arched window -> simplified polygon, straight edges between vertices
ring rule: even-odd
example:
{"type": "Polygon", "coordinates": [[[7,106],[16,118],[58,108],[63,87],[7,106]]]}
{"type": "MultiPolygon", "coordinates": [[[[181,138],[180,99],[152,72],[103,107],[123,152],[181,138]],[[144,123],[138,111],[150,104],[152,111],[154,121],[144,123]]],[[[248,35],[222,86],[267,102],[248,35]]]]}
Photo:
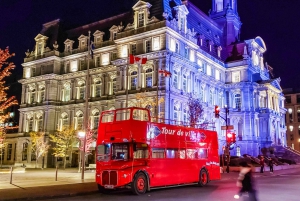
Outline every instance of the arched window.
{"type": "Polygon", "coordinates": [[[85,82],[84,81],[80,81],[78,82],[77,93],[77,99],[81,99],[80,100],[85,98],[85,82]]]}
{"type": "Polygon", "coordinates": [[[33,116],[29,115],[28,114],[27,121],[27,132],[29,132],[33,131],[33,116]]]}
{"type": "Polygon", "coordinates": [[[26,161],[27,160],[28,152],[28,144],[26,141],[24,144],[23,142],[22,153],[22,161],[26,161]]]}
{"type": "Polygon", "coordinates": [[[145,73],[146,73],[146,87],[148,88],[152,87],[152,76],[153,74],[152,69],[148,68],[150,69],[147,69],[145,73]]]}
{"type": "Polygon", "coordinates": [[[34,103],[35,101],[36,91],[37,90],[33,87],[29,89],[29,93],[28,96],[29,94],[28,103],[34,103]]]}
{"type": "Polygon", "coordinates": [[[33,130],[38,131],[42,131],[43,129],[43,114],[42,113],[38,113],[37,115],[36,113],[35,125],[35,129],[33,130]]]}
{"type": "Polygon", "coordinates": [[[238,93],[234,95],[235,104],[235,108],[237,109],[241,109],[241,94],[238,93]]]}
{"type": "Polygon", "coordinates": [[[175,124],[179,124],[180,118],[180,113],[179,109],[175,106],[174,107],[174,113],[173,117],[174,121],[175,124]]]}
{"type": "Polygon", "coordinates": [[[66,102],[69,101],[70,101],[70,94],[71,86],[69,82],[65,83],[64,83],[62,91],[62,101],[66,102]]]}
{"type": "Polygon", "coordinates": [[[64,111],[61,115],[60,122],[59,121],[60,127],[59,125],[59,130],[63,130],[65,128],[69,126],[69,121],[68,114],[65,112],[64,111]]]}
{"type": "Polygon", "coordinates": [[[188,121],[188,110],[185,108],[183,111],[183,121],[186,126],[189,122],[188,121]]]}
{"type": "Polygon", "coordinates": [[[38,96],[38,102],[40,103],[44,101],[45,99],[45,86],[44,85],[40,85],[39,87],[38,96]]]}
{"type": "Polygon", "coordinates": [[[173,85],[177,90],[178,88],[178,73],[175,71],[174,70],[173,77],[173,85]]]}
{"type": "Polygon", "coordinates": [[[209,90],[209,103],[212,105],[214,105],[213,95],[213,91],[211,90],[209,90]]]}
{"type": "Polygon", "coordinates": [[[201,102],[204,102],[205,101],[205,97],[204,88],[203,86],[200,87],[200,91],[199,98],[201,102]]]}
{"type": "Polygon", "coordinates": [[[94,109],[92,113],[91,123],[91,127],[94,129],[97,129],[98,127],[100,115],[100,113],[98,109],[94,109]]]}
{"type": "Polygon", "coordinates": [[[76,114],[75,121],[75,130],[82,130],[83,128],[83,113],[82,111],[78,111],[76,114]]]}
{"type": "Polygon", "coordinates": [[[100,79],[96,79],[94,80],[93,93],[93,97],[100,97],[101,95],[101,91],[102,83],[100,79]]]}
{"type": "Polygon", "coordinates": [[[184,73],[183,78],[183,83],[182,81],[183,87],[183,91],[186,92],[187,92],[187,77],[184,73]]]}
{"type": "Polygon", "coordinates": [[[137,87],[137,71],[133,71],[131,74],[131,90],[135,90],[137,87]]]}

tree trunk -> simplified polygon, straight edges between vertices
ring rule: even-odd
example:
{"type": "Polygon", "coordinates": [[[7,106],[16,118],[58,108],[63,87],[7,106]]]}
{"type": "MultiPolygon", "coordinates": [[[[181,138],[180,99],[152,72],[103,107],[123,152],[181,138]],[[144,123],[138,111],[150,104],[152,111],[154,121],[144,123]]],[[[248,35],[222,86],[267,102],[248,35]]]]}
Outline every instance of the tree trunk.
{"type": "Polygon", "coordinates": [[[70,151],[69,164],[70,162],[70,169],[72,166],[72,158],[73,146],[71,146],[70,151]]]}

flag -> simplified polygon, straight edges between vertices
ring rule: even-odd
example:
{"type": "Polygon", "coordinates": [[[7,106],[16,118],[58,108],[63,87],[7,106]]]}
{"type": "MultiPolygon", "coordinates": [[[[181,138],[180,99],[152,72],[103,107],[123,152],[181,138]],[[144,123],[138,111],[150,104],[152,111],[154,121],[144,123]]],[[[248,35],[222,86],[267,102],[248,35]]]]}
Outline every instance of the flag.
{"type": "Polygon", "coordinates": [[[158,73],[163,76],[166,77],[171,77],[172,74],[168,71],[166,70],[159,70],[159,72],[158,73]]]}
{"type": "Polygon", "coordinates": [[[129,64],[145,64],[147,62],[147,58],[146,57],[142,57],[142,58],[134,56],[135,55],[130,54],[129,59],[129,64]]]}
{"type": "Polygon", "coordinates": [[[93,41],[91,41],[90,44],[90,53],[92,60],[93,58],[93,51],[95,48],[93,41]]]}

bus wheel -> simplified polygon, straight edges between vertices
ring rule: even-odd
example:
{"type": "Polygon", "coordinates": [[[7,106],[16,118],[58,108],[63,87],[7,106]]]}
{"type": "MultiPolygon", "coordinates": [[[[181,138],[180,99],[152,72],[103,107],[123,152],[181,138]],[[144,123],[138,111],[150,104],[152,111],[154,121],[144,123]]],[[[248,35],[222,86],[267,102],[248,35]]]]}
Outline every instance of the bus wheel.
{"type": "Polygon", "coordinates": [[[132,183],[132,192],[137,195],[146,193],[148,186],[147,180],[145,174],[141,172],[139,172],[134,179],[132,183]]]}
{"type": "Polygon", "coordinates": [[[109,190],[104,188],[104,187],[98,184],[96,185],[98,185],[98,189],[100,193],[104,194],[108,194],[109,192],[109,190]]]}
{"type": "Polygon", "coordinates": [[[206,170],[205,169],[201,169],[199,177],[199,186],[205,186],[208,182],[208,175],[206,170]]]}

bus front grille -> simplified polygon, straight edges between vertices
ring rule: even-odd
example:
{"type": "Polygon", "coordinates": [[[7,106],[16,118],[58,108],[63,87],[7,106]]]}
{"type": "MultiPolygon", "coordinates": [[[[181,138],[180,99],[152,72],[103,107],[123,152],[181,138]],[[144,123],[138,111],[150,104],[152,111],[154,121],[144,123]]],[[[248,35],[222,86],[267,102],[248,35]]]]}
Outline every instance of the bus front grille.
{"type": "Polygon", "coordinates": [[[103,171],[102,174],[102,185],[117,185],[117,171],[103,171]]]}

